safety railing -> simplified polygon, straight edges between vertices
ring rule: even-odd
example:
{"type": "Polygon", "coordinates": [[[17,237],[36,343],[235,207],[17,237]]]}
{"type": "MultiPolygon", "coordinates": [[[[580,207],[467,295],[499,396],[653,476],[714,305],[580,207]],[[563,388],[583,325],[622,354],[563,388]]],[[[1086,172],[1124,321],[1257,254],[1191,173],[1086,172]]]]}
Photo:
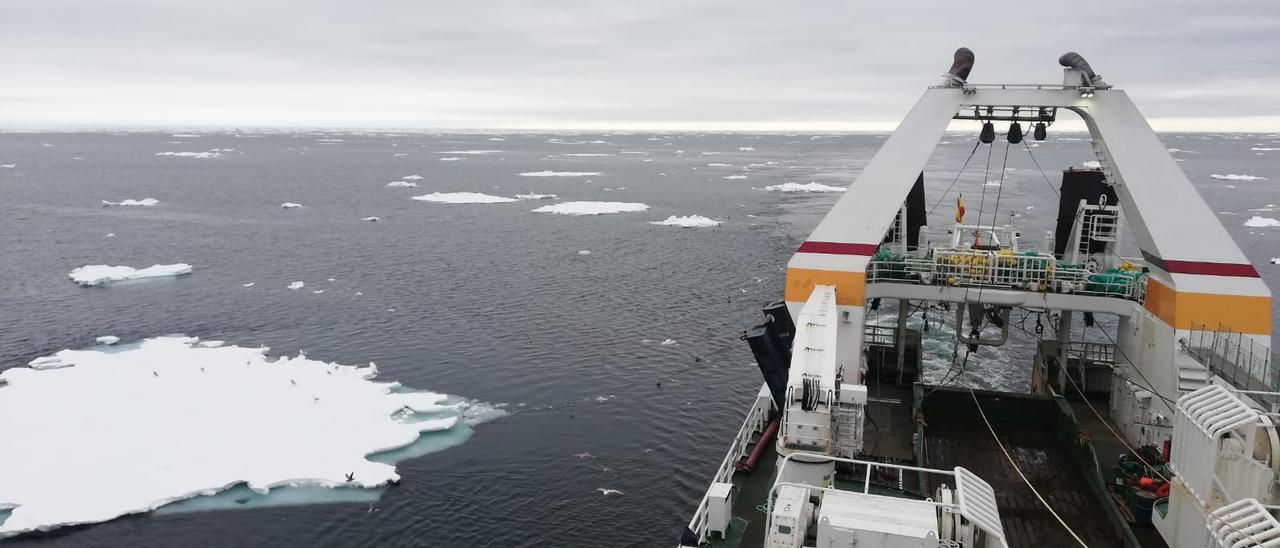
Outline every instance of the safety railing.
{"type": "Polygon", "coordinates": [[[1068,359],[1076,359],[1083,363],[1111,364],[1115,364],[1115,346],[1107,343],[1081,342],[1069,342],[1066,347],[1066,352],[1068,359]]]}
{"type": "MultiPolygon", "coordinates": [[[[730,482],[735,470],[735,465],[746,453],[746,448],[757,433],[763,432],[772,404],[772,400],[767,389],[762,389],[732,443],[731,447],[712,479],[711,484],[730,482]]],[[[688,526],[689,531],[693,533],[701,543],[707,539],[709,492],[704,494],[688,526]]]]}
{"type": "Polygon", "coordinates": [[[1029,252],[1018,253],[1002,250],[938,249],[928,258],[899,257],[875,259],[869,262],[867,269],[867,283],[906,283],[910,284],[992,288],[1121,298],[1140,302],[1145,294],[1146,276],[1139,273],[1115,270],[1101,273],[1090,270],[1084,266],[1057,262],[1050,254],[1029,252]]]}
{"type": "Polygon", "coordinates": [[[1257,342],[1248,336],[1231,330],[1220,323],[1216,329],[1210,329],[1204,324],[1192,323],[1184,344],[1188,353],[1214,373],[1241,390],[1262,391],[1280,391],[1280,373],[1271,358],[1271,349],[1257,342]]]}

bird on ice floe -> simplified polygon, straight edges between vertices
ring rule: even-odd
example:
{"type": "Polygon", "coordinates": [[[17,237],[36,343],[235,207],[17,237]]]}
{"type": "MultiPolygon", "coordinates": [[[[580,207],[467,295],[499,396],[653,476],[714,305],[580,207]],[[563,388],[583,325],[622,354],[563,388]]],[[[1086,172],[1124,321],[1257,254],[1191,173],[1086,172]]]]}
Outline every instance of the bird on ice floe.
{"type": "Polygon", "coordinates": [[[354,472],[351,472],[346,474],[346,482],[353,482],[354,480],[354,472]]]}
{"type": "Polygon", "coordinates": [[[619,490],[606,488],[598,488],[596,489],[606,496],[613,494],[618,494],[620,495],[624,493],[619,490]]]}

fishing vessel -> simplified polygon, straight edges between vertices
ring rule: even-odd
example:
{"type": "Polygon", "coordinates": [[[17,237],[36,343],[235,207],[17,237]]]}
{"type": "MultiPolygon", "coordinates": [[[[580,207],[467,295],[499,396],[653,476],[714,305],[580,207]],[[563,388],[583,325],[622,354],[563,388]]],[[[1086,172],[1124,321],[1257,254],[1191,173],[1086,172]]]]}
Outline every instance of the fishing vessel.
{"type": "Polygon", "coordinates": [[[1271,292],[1125,93],[1102,79],[1078,53],[1062,55],[1063,84],[970,84],[975,55],[962,47],[941,84],[929,88],[787,264],[784,299],[764,306],[762,323],[744,332],[764,381],[678,543],[682,547],[1029,547],[1033,546],[1216,547],[1280,546],[1277,498],[1280,447],[1275,425],[1280,397],[1270,352],[1271,292]],[[955,223],[929,228],[923,175],[926,162],[950,124],[971,124],[981,129],[969,158],[982,149],[1031,154],[1027,140],[1043,140],[1061,112],[1078,114],[1088,128],[1097,163],[1060,174],[1057,226],[1041,243],[1027,243],[995,191],[976,204],[956,200],[955,223]],[[954,381],[990,348],[1011,343],[1011,329],[1032,347],[1028,363],[1000,363],[1003,374],[1028,379],[1029,394],[970,389],[954,381]],[[932,383],[922,373],[922,332],[931,326],[948,334],[950,370],[932,383]],[[896,310],[896,322],[873,322],[875,309],[896,310]]]}

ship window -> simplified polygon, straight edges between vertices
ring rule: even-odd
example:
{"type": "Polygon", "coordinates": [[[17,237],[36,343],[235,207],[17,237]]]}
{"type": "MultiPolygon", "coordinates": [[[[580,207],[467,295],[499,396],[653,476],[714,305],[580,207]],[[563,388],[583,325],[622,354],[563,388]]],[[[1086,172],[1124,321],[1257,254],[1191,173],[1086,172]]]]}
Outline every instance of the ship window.
{"type": "Polygon", "coordinates": [[[782,534],[790,534],[792,531],[792,527],[785,525],[778,525],[777,531],[782,534]]]}

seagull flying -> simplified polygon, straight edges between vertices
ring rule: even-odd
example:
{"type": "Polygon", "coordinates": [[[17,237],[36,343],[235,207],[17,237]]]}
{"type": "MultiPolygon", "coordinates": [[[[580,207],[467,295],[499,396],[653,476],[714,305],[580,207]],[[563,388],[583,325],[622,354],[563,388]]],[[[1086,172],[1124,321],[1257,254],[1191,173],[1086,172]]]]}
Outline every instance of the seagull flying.
{"type": "Polygon", "coordinates": [[[613,494],[618,494],[620,495],[624,493],[619,490],[606,488],[598,488],[596,489],[606,496],[613,494]]]}

